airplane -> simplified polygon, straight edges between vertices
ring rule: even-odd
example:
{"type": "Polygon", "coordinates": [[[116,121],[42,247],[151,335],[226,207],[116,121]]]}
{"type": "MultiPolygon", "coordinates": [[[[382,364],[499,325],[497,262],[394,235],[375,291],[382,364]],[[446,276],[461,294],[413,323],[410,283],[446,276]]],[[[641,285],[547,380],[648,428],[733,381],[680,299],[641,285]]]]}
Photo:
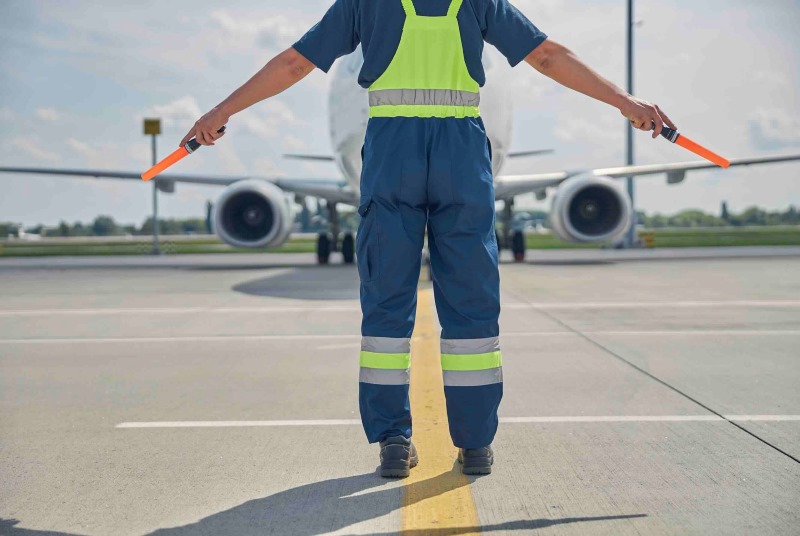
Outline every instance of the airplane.
{"type": "Polygon", "coordinates": [[[24,227],[20,225],[17,227],[17,231],[16,235],[9,234],[9,237],[13,237],[21,241],[38,241],[42,239],[42,235],[39,233],[30,233],[25,231],[24,227]]]}
{"type": "MultiPolygon", "coordinates": [[[[339,242],[340,228],[337,205],[358,206],[363,145],[369,113],[367,90],[355,82],[364,59],[359,46],[354,52],[342,58],[331,72],[328,113],[329,129],[333,155],[287,154],[291,158],[335,162],[341,172],[342,178],[315,178],[224,176],[207,176],[164,173],[153,179],[159,191],[173,194],[177,182],[225,186],[211,211],[212,228],[222,241],[233,246],[260,249],[280,246],[289,238],[295,214],[295,202],[304,204],[306,196],[324,200],[329,213],[329,232],[320,233],[317,239],[317,259],[320,264],[328,264],[331,251],[341,251],[344,263],[354,263],[355,241],[352,233],[346,232],[339,242]]],[[[681,183],[689,171],[716,168],[710,161],[626,166],[574,171],[505,175],[501,171],[507,159],[536,155],[546,151],[509,152],[513,119],[512,102],[504,92],[502,84],[486,85],[481,89],[480,107],[491,151],[496,200],[504,202],[500,218],[502,226],[497,235],[499,249],[511,249],[515,262],[525,260],[525,243],[523,230],[512,230],[514,198],[520,194],[534,193],[539,200],[545,200],[550,190],[555,190],[549,216],[551,229],[557,237],[566,242],[617,243],[633,223],[634,216],[631,200],[616,179],[664,174],[669,184],[681,183]]],[[[0,172],[41,174],[141,180],[139,172],[121,172],[104,170],[0,167],[0,172]]],[[[800,153],[731,160],[731,167],[800,160],[800,153]]],[[[497,62],[485,48],[482,60],[488,81],[497,67],[497,62]]]]}

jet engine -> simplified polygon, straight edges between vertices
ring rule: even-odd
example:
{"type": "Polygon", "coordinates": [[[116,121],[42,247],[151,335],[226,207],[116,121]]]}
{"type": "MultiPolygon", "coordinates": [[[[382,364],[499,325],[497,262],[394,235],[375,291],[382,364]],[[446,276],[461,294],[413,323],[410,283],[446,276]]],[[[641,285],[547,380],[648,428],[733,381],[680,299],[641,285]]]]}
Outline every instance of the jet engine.
{"type": "Polygon", "coordinates": [[[290,234],[294,216],[294,208],[292,202],[280,188],[269,182],[257,180],[243,180],[230,185],[223,192],[213,207],[213,229],[223,241],[232,246],[254,248],[276,247],[285,242],[290,234]]]}
{"type": "Polygon", "coordinates": [[[550,215],[550,224],[555,234],[564,241],[573,242],[614,242],[622,238],[632,221],[632,208],[629,195],[610,177],[578,176],[566,180],[559,187],[553,200],[550,215]]]}

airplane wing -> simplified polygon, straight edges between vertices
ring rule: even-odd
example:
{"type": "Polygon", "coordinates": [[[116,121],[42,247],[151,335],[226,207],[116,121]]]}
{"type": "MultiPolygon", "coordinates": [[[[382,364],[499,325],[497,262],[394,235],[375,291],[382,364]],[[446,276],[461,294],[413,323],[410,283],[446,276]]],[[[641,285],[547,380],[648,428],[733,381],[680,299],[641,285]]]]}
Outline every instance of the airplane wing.
{"type": "Polygon", "coordinates": [[[507,153],[507,158],[516,158],[530,156],[536,156],[546,154],[551,154],[555,151],[551,149],[543,149],[539,150],[532,150],[512,152],[507,153]]]}
{"type": "Polygon", "coordinates": [[[303,160],[322,161],[328,161],[332,162],[336,159],[331,155],[320,155],[302,154],[290,153],[286,153],[282,156],[286,158],[291,158],[303,160]]]}
{"type": "MultiPolygon", "coordinates": [[[[681,163],[625,166],[578,171],[566,171],[540,174],[500,175],[495,178],[495,197],[499,200],[505,200],[521,194],[533,192],[538,194],[543,192],[549,187],[557,186],[566,179],[576,175],[587,176],[602,176],[615,178],[632,177],[660,174],[666,174],[668,183],[673,184],[682,182],[689,171],[718,168],[715,164],[705,161],[681,163]]],[[[743,166],[793,161],[800,160],[800,154],[789,154],[773,156],[737,159],[731,160],[731,166],[743,166]]]]}
{"type": "MultiPolygon", "coordinates": [[[[245,179],[255,179],[268,181],[286,191],[305,196],[316,197],[339,203],[354,205],[358,202],[353,191],[343,179],[309,178],[256,177],[242,176],[202,176],[168,173],[164,173],[153,179],[161,190],[168,192],[173,191],[174,183],[178,182],[211,185],[226,186],[245,179]]],[[[133,172],[86,169],[65,169],[43,168],[13,167],[0,167],[0,172],[38,174],[135,180],[141,181],[141,174],[133,172]]]]}

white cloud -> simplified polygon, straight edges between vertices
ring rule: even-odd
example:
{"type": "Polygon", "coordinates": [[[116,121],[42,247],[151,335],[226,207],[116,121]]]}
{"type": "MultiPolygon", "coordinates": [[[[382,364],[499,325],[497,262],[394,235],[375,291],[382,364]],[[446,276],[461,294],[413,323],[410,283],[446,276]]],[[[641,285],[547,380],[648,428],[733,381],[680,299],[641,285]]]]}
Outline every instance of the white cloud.
{"type": "Polygon", "coordinates": [[[188,95],[166,104],[153,106],[146,111],[143,117],[161,118],[165,126],[172,126],[189,127],[203,114],[194,96],[188,95]]]}
{"type": "MultiPolygon", "coordinates": [[[[81,165],[91,168],[131,171],[131,160],[118,142],[102,142],[91,144],[69,137],[66,142],[66,146],[70,149],[81,165]]],[[[97,188],[115,195],[122,195],[123,193],[118,187],[118,182],[104,179],[98,180],[88,178],[83,179],[97,188]]]]}
{"type": "Polygon", "coordinates": [[[231,144],[225,142],[228,140],[223,140],[216,144],[215,143],[216,154],[222,163],[225,172],[240,175],[248,174],[247,166],[243,162],[231,144]]]}
{"type": "Polygon", "coordinates": [[[96,154],[94,150],[87,144],[73,138],[69,138],[67,141],[67,146],[71,148],[74,152],[84,157],[94,157],[96,154]]]}
{"type": "MultiPolygon", "coordinates": [[[[303,167],[307,172],[309,176],[330,176],[331,172],[331,167],[324,164],[319,163],[310,161],[303,162],[303,167]]],[[[338,175],[338,172],[335,173],[338,175]]]]}
{"type": "Polygon", "coordinates": [[[246,132],[264,139],[273,139],[277,136],[278,130],[278,125],[274,122],[251,109],[248,109],[237,114],[234,119],[246,132]]]}
{"type": "Polygon", "coordinates": [[[266,113],[285,124],[297,125],[303,123],[296,116],[293,109],[291,108],[284,102],[275,98],[271,98],[265,102],[262,106],[266,113]]]}
{"type": "Polygon", "coordinates": [[[35,112],[36,117],[41,120],[47,122],[52,122],[57,121],[60,117],[60,113],[56,109],[52,108],[38,108],[35,112]]]}
{"type": "Polygon", "coordinates": [[[260,176],[266,177],[277,176],[286,176],[285,171],[276,164],[271,158],[265,157],[260,157],[255,160],[255,165],[254,174],[260,176]]]}
{"type": "Polygon", "coordinates": [[[61,157],[56,153],[44,146],[36,139],[29,137],[19,137],[11,140],[11,146],[37,160],[49,162],[57,162],[61,161],[61,157]]]}
{"type": "Polygon", "coordinates": [[[764,149],[778,149],[783,147],[800,145],[800,118],[784,110],[773,108],[769,109],[759,108],[749,115],[748,121],[750,129],[751,142],[757,147],[764,149]]]}
{"type": "Polygon", "coordinates": [[[287,126],[302,124],[290,107],[283,102],[272,97],[261,104],[243,111],[236,115],[233,120],[242,126],[244,130],[263,139],[275,139],[282,133],[287,126]]]}
{"type": "Polygon", "coordinates": [[[224,33],[228,44],[234,43],[246,46],[256,44],[267,49],[282,48],[288,47],[300,37],[313,23],[305,20],[278,14],[268,17],[253,19],[246,16],[236,17],[224,9],[211,12],[211,19],[224,33]]]}
{"type": "MultiPolygon", "coordinates": [[[[102,167],[107,168],[111,165],[120,164],[120,160],[118,157],[119,144],[106,142],[97,144],[89,144],[71,137],[66,140],[67,147],[71,149],[74,155],[80,157],[82,163],[91,167],[102,167]]],[[[123,157],[126,163],[127,159],[123,157]]]]}
{"type": "MultiPolygon", "coordinates": [[[[276,139],[288,125],[299,125],[304,122],[298,119],[293,109],[284,102],[273,97],[253,107],[247,109],[235,115],[232,119],[232,124],[251,134],[263,139],[276,139]]],[[[203,113],[194,96],[188,95],[166,104],[153,106],[146,111],[142,117],[162,118],[164,126],[190,127],[203,113]]]]}
{"type": "Polygon", "coordinates": [[[284,150],[289,151],[299,151],[304,150],[308,148],[308,143],[304,140],[297,137],[291,134],[286,134],[283,138],[283,146],[284,150]]]}
{"type": "Polygon", "coordinates": [[[548,17],[563,10],[563,0],[511,0],[511,3],[535,22],[540,17],[548,17]]]}
{"type": "Polygon", "coordinates": [[[590,141],[594,143],[601,142],[608,138],[608,129],[604,128],[595,121],[580,116],[568,118],[566,121],[561,115],[561,119],[555,129],[554,134],[557,139],[566,143],[585,142],[590,141]]]}

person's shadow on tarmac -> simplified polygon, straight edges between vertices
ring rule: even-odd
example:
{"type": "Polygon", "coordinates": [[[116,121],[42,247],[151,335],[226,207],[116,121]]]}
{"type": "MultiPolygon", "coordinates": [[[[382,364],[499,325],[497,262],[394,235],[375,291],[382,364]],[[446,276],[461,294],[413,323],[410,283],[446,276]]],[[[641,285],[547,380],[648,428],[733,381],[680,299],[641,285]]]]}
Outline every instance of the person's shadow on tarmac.
{"type": "MultiPolygon", "coordinates": [[[[228,510],[211,515],[188,525],[157,530],[149,534],[161,536],[208,535],[215,536],[233,534],[240,536],[259,535],[313,535],[329,533],[388,514],[400,508],[404,501],[419,502],[472,483],[474,478],[462,478],[457,462],[452,470],[428,479],[403,486],[368,491],[386,485],[388,480],[378,477],[377,472],[316,482],[286,490],[267,497],[251,500],[228,510]]],[[[467,527],[443,527],[435,529],[406,530],[404,534],[437,536],[506,530],[534,530],[562,524],[628,519],[646,517],[646,513],[626,515],[520,520],[490,525],[467,527]]],[[[40,531],[15,527],[19,522],[14,519],[0,519],[0,534],[11,536],[74,536],[63,532],[40,531]]],[[[393,531],[384,534],[397,534],[393,531]]]]}
{"type": "MultiPolygon", "coordinates": [[[[185,526],[158,530],[150,534],[161,536],[176,536],[202,534],[217,535],[223,534],[252,535],[316,535],[335,531],[388,514],[400,508],[405,494],[406,501],[418,502],[469,484],[475,479],[462,478],[457,461],[452,470],[428,479],[403,486],[369,491],[384,486],[388,481],[378,476],[377,472],[327,480],[297,487],[259,499],[255,499],[185,526]]],[[[521,520],[477,527],[447,527],[402,532],[406,534],[445,535],[504,530],[532,530],[561,524],[646,517],[646,514],[550,519],[521,520]]]]}

